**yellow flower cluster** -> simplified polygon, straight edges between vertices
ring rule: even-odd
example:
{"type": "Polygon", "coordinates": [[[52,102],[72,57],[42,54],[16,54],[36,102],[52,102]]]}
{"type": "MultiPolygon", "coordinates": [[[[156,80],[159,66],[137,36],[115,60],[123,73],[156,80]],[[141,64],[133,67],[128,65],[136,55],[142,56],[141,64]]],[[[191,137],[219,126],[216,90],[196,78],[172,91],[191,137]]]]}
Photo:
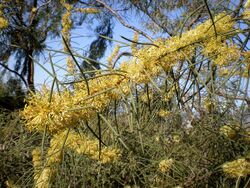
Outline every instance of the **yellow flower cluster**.
{"type": "Polygon", "coordinates": [[[179,143],[181,140],[181,136],[178,134],[173,134],[172,137],[174,143],[179,143]]]}
{"type": "Polygon", "coordinates": [[[250,8],[250,0],[247,0],[247,1],[244,6],[245,9],[250,8]]]}
{"type": "Polygon", "coordinates": [[[147,64],[147,65],[142,63],[138,60],[135,58],[134,58],[129,62],[123,62],[120,66],[120,70],[126,72],[127,76],[128,77],[134,82],[139,84],[142,83],[147,83],[151,80],[149,79],[152,78],[156,76],[160,73],[161,70],[159,66],[155,66],[152,62],[152,64],[147,64]]]}
{"type": "Polygon", "coordinates": [[[171,169],[173,165],[174,161],[173,159],[167,159],[160,161],[159,166],[159,170],[164,173],[169,172],[171,169]]]}
{"type": "Polygon", "coordinates": [[[161,108],[158,114],[160,117],[164,118],[168,117],[171,113],[170,111],[162,109],[161,108]]]}
{"type": "Polygon", "coordinates": [[[139,35],[138,32],[135,32],[134,34],[133,41],[134,43],[131,43],[131,48],[132,54],[134,54],[138,51],[137,46],[136,42],[137,43],[139,39],[139,35]]]}
{"type": "Polygon", "coordinates": [[[203,54],[211,58],[214,62],[214,64],[222,66],[223,65],[228,65],[232,62],[233,62],[237,61],[240,57],[240,51],[237,46],[236,46],[232,44],[228,44],[225,42],[220,42],[223,40],[222,37],[218,37],[216,38],[212,38],[208,43],[207,41],[206,45],[203,50],[203,54]]]}
{"type": "MultiPolygon", "coordinates": [[[[61,4],[62,4],[66,11],[65,12],[62,16],[62,31],[61,31],[64,38],[65,39],[65,42],[63,40],[63,48],[64,52],[68,52],[68,51],[67,47],[65,43],[66,42],[69,47],[71,46],[70,43],[70,31],[73,25],[73,23],[71,17],[72,13],[71,13],[73,9],[72,5],[69,4],[64,1],[66,0],[61,0],[61,4]]],[[[71,57],[67,57],[66,61],[67,67],[69,73],[72,74],[75,72],[75,65],[71,57]]]]}
{"type": "Polygon", "coordinates": [[[9,23],[4,17],[3,14],[2,10],[0,8],[0,29],[4,29],[8,27],[9,23]]]}
{"type": "Polygon", "coordinates": [[[140,97],[141,101],[145,103],[147,103],[151,100],[153,99],[153,92],[151,91],[148,92],[150,93],[143,93],[140,97]]]}
{"type": "Polygon", "coordinates": [[[176,36],[165,40],[163,39],[159,39],[154,42],[151,46],[147,46],[137,50],[138,51],[133,52],[134,58],[131,59],[129,63],[127,62],[123,62],[120,67],[121,70],[125,71],[130,79],[136,83],[146,83],[150,81],[150,79],[160,74],[162,70],[168,71],[175,65],[179,62],[181,62],[189,58],[193,55],[196,42],[200,44],[204,47],[203,53],[209,55],[212,53],[216,55],[215,63],[220,65],[224,63],[229,61],[233,61],[239,57],[239,50],[234,45],[227,46],[226,41],[227,34],[233,29],[234,23],[232,20],[232,18],[224,13],[221,13],[215,17],[215,23],[217,38],[215,32],[212,25],[212,21],[208,20],[195,28],[182,34],[182,37],[176,36]],[[216,49],[220,43],[219,50],[216,49]],[[225,55],[225,51],[230,52],[225,55]]]}
{"type": "Polygon", "coordinates": [[[34,170],[34,180],[36,180],[37,181],[40,175],[39,173],[41,170],[41,152],[40,148],[35,148],[32,152],[32,159],[34,170]]]}
{"type": "MultiPolygon", "coordinates": [[[[21,114],[26,121],[27,129],[43,131],[46,126],[50,133],[55,133],[77,125],[78,121],[89,119],[105,108],[111,100],[119,100],[123,95],[127,95],[130,91],[129,83],[131,81],[135,83],[146,83],[161,73],[162,68],[167,69],[171,68],[178,62],[182,61],[188,56],[192,54],[194,44],[200,42],[204,47],[204,51],[208,56],[212,53],[222,53],[214,47],[219,45],[216,39],[211,20],[209,20],[199,25],[196,28],[186,32],[180,37],[176,36],[166,40],[159,39],[154,42],[155,46],[147,46],[137,50],[130,62],[128,61],[120,64],[120,71],[125,72],[123,77],[116,72],[111,70],[108,75],[100,74],[96,74],[96,78],[92,79],[88,83],[82,82],[74,85],[74,91],[66,90],[59,93],[53,93],[51,100],[49,90],[31,95],[27,105],[21,114]]],[[[231,21],[231,17],[223,13],[215,17],[216,31],[219,39],[225,41],[226,37],[218,36],[230,31],[233,27],[234,23],[231,21]]],[[[72,6],[64,2],[66,12],[63,18],[63,31],[67,36],[72,23],[70,18],[72,6]]],[[[170,100],[174,94],[175,87],[173,86],[168,93],[165,100],[170,100]]],[[[237,54],[234,50],[228,54],[229,59],[233,59],[237,54]]],[[[228,48],[224,42],[221,48],[228,48]]],[[[115,53],[119,50],[117,46],[115,53]]],[[[232,46],[232,49],[237,48],[232,46]]]]}
{"type": "MultiPolygon", "coordinates": [[[[66,11],[63,15],[62,18],[62,34],[64,37],[68,45],[70,44],[70,31],[72,27],[71,13],[72,9],[73,9],[71,5],[67,3],[63,3],[61,4],[65,7],[66,11]]],[[[64,51],[66,52],[68,51],[66,46],[64,44],[64,51]]]]}
{"type": "Polygon", "coordinates": [[[79,154],[84,154],[95,160],[97,160],[104,164],[112,162],[118,160],[120,156],[120,150],[116,148],[104,147],[101,151],[99,156],[99,141],[96,139],[91,139],[84,135],[80,135],[72,131],[69,132],[65,131],[54,135],[50,142],[50,147],[47,152],[46,159],[47,157],[47,161],[45,164],[44,169],[41,162],[41,152],[40,148],[35,148],[32,152],[34,172],[35,188],[45,188],[49,187],[52,178],[53,178],[55,171],[53,168],[53,165],[61,163],[62,159],[62,149],[69,149],[74,151],[79,154]]]}
{"type": "Polygon", "coordinates": [[[226,174],[233,178],[243,177],[247,177],[245,176],[250,175],[250,164],[249,160],[248,160],[244,158],[240,158],[242,159],[238,159],[231,162],[227,162],[222,165],[222,168],[225,174],[226,174]]]}
{"type": "Polygon", "coordinates": [[[214,109],[216,108],[216,103],[213,101],[214,100],[208,97],[207,96],[204,100],[204,108],[209,112],[210,112],[214,109]]]}
{"type": "Polygon", "coordinates": [[[75,8],[74,11],[82,13],[91,14],[96,14],[100,12],[98,9],[94,8],[75,8]]]}
{"type": "Polygon", "coordinates": [[[237,130],[239,130],[239,126],[234,126],[234,127],[226,125],[222,126],[220,129],[220,133],[225,136],[231,139],[234,139],[235,138],[237,134],[237,130]]]}
{"type": "Polygon", "coordinates": [[[34,171],[35,188],[48,188],[49,186],[50,180],[53,174],[53,172],[50,167],[51,166],[46,166],[43,168],[42,164],[41,160],[42,162],[41,156],[41,152],[40,148],[35,148],[32,152],[32,159],[33,163],[34,171]]]}
{"type": "Polygon", "coordinates": [[[120,150],[115,148],[106,147],[102,148],[99,159],[99,142],[97,139],[93,139],[89,138],[85,135],[80,135],[74,132],[75,131],[70,131],[68,135],[67,136],[67,131],[63,132],[55,135],[54,136],[51,141],[51,147],[48,152],[48,156],[50,156],[49,160],[49,164],[52,163],[57,163],[61,162],[61,156],[60,151],[62,148],[65,139],[66,139],[65,146],[66,149],[69,149],[74,151],[79,154],[83,154],[88,156],[93,159],[96,160],[100,161],[102,163],[109,163],[117,160],[120,156],[120,150]]]}
{"type": "Polygon", "coordinates": [[[244,74],[244,76],[248,77],[249,75],[248,76],[250,69],[250,51],[248,51],[243,54],[243,55],[245,59],[244,63],[246,66],[244,74]]]}
{"type": "Polygon", "coordinates": [[[108,64],[108,66],[111,70],[113,66],[114,57],[115,58],[119,52],[120,48],[120,46],[118,45],[116,45],[113,51],[110,56],[109,56],[107,60],[108,64]]]}
{"type": "Polygon", "coordinates": [[[31,131],[37,130],[38,131],[43,131],[47,127],[48,132],[54,133],[60,130],[64,130],[67,127],[71,127],[77,124],[78,121],[82,119],[81,116],[86,117],[85,111],[71,111],[72,108],[74,108],[73,98],[72,94],[68,91],[64,91],[59,94],[55,92],[50,100],[50,91],[47,89],[40,93],[32,94],[28,100],[28,103],[25,108],[21,113],[21,115],[24,119],[26,123],[26,127],[31,131]],[[48,101],[51,100],[51,102],[48,101]]]}
{"type": "Polygon", "coordinates": [[[244,8],[245,9],[243,13],[243,18],[245,19],[249,19],[250,17],[250,0],[249,0],[245,3],[244,8]]]}
{"type": "Polygon", "coordinates": [[[67,65],[67,69],[70,74],[74,74],[76,71],[75,65],[72,58],[71,57],[67,57],[66,62],[67,65]]]}
{"type": "Polygon", "coordinates": [[[89,89],[85,83],[85,82],[75,84],[74,88],[75,88],[74,92],[68,90],[64,90],[59,93],[53,93],[52,97],[50,89],[44,89],[41,93],[31,94],[30,98],[28,99],[27,104],[21,114],[26,123],[26,127],[31,131],[35,130],[39,131],[43,131],[46,127],[49,133],[56,133],[67,128],[74,127],[82,120],[87,120],[91,118],[96,115],[96,113],[101,111],[108,105],[111,100],[118,100],[123,94],[127,94],[129,91],[128,80],[125,78],[119,75],[110,74],[105,76],[100,74],[99,77],[89,81],[88,83],[89,89]]]}
{"type": "Polygon", "coordinates": [[[175,85],[172,85],[168,92],[164,95],[162,99],[164,102],[168,102],[171,101],[171,100],[174,96],[176,88],[177,88],[177,84],[173,84],[175,85]]]}

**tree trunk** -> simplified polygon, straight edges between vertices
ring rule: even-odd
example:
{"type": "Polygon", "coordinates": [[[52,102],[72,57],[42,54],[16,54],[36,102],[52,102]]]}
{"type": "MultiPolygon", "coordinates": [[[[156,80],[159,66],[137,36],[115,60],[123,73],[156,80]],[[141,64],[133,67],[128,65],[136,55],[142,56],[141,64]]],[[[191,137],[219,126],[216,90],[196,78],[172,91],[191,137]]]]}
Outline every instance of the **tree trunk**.
{"type": "Polygon", "coordinates": [[[28,51],[27,56],[28,56],[27,60],[28,58],[27,66],[28,64],[28,70],[27,81],[29,88],[30,91],[35,92],[34,81],[34,68],[33,55],[32,57],[33,53],[33,50],[29,50],[31,51],[28,51]]]}

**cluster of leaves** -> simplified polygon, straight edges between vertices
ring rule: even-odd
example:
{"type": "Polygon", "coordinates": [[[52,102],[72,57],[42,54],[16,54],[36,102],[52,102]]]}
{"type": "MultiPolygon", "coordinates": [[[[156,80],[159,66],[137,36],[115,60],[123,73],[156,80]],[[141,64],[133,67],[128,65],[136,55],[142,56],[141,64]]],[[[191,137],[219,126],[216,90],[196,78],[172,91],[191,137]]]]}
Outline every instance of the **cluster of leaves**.
{"type": "Polygon", "coordinates": [[[5,82],[1,80],[0,89],[0,108],[11,110],[19,109],[24,107],[24,99],[26,94],[22,87],[21,81],[18,79],[11,77],[5,82]]]}
{"type": "Polygon", "coordinates": [[[25,130],[22,125],[18,112],[11,112],[4,109],[0,109],[0,136],[1,134],[0,143],[0,159],[1,157],[0,163],[1,167],[0,176],[0,187],[6,187],[8,183],[11,185],[15,183],[20,185],[27,186],[31,185],[32,181],[32,167],[32,162],[31,149],[36,145],[37,145],[39,140],[41,140],[41,136],[35,133],[30,133],[25,130]]]}

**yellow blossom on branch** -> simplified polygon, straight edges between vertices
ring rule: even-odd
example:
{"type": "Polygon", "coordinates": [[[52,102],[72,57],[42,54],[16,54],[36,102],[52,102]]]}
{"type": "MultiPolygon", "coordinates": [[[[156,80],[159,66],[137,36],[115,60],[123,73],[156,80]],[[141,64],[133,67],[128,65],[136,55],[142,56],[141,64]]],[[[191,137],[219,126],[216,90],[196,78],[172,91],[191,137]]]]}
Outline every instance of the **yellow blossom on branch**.
{"type": "Polygon", "coordinates": [[[49,133],[56,133],[65,129],[77,126],[79,121],[83,121],[88,120],[95,116],[99,112],[100,112],[109,104],[111,100],[118,100],[124,94],[128,91],[128,81],[125,77],[120,75],[116,75],[112,73],[108,75],[97,75],[100,76],[89,81],[88,80],[89,92],[87,86],[85,82],[77,83],[74,86],[74,91],[66,90],[68,89],[63,90],[59,93],[54,92],[51,96],[51,90],[45,88],[42,92],[32,93],[27,102],[27,104],[24,109],[21,113],[21,115],[25,122],[27,128],[31,131],[37,130],[42,132],[46,127],[49,133]]]}
{"type": "Polygon", "coordinates": [[[174,161],[173,159],[167,159],[160,161],[159,166],[159,170],[164,173],[169,172],[171,169],[173,165],[174,161]]]}
{"type": "Polygon", "coordinates": [[[2,10],[0,8],[0,29],[4,29],[7,28],[9,24],[8,20],[4,18],[2,10]]]}
{"type": "Polygon", "coordinates": [[[82,13],[93,14],[101,13],[99,12],[101,11],[95,8],[75,8],[74,11],[82,13]]]}
{"type": "Polygon", "coordinates": [[[51,147],[49,150],[50,155],[49,155],[51,159],[49,159],[50,163],[59,163],[61,160],[60,151],[62,148],[64,140],[66,139],[65,145],[64,148],[72,150],[79,154],[88,156],[93,159],[99,161],[103,163],[107,163],[112,162],[116,160],[120,157],[120,150],[116,148],[107,147],[103,147],[100,154],[99,153],[99,140],[90,138],[88,136],[84,135],[80,135],[73,131],[70,131],[67,136],[67,131],[63,132],[55,135],[54,136],[51,141],[51,147]],[[52,153],[54,153],[54,157],[53,155],[52,153]]]}
{"type": "Polygon", "coordinates": [[[246,159],[244,158],[240,158],[242,159],[238,159],[231,162],[227,162],[222,165],[223,172],[231,177],[235,178],[242,177],[247,177],[245,176],[250,175],[250,162],[246,159]]]}
{"type": "Polygon", "coordinates": [[[171,113],[171,112],[167,110],[161,109],[158,114],[160,117],[164,118],[168,117],[171,113]]]}
{"type": "Polygon", "coordinates": [[[110,56],[109,56],[107,60],[109,68],[111,69],[113,67],[113,63],[114,59],[117,55],[119,53],[120,47],[119,45],[116,45],[113,51],[110,56]]]}
{"type": "Polygon", "coordinates": [[[227,137],[231,139],[234,139],[236,137],[237,133],[238,129],[239,131],[239,126],[233,126],[225,125],[220,128],[220,133],[227,137]]]}
{"type": "Polygon", "coordinates": [[[239,51],[237,47],[232,45],[228,47],[226,44],[227,34],[234,29],[234,23],[229,15],[224,14],[226,13],[221,13],[215,17],[215,25],[218,38],[224,42],[220,42],[217,40],[213,29],[211,20],[206,21],[195,28],[182,34],[182,36],[176,36],[166,39],[158,39],[151,45],[144,46],[140,49],[133,49],[133,58],[128,61],[122,63],[120,67],[121,70],[126,72],[128,77],[134,82],[139,84],[142,83],[147,83],[153,78],[159,75],[163,70],[168,71],[172,69],[177,63],[180,63],[192,57],[196,44],[201,44],[204,48],[204,54],[211,54],[216,52],[216,64],[224,64],[228,61],[233,62],[239,58],[239,51]],[[217,42],[221,47],[219,51],[214,51],[216,50],[217,42]],[[230,54],[224,55],[226,50],[230,50],[230,54]]]}

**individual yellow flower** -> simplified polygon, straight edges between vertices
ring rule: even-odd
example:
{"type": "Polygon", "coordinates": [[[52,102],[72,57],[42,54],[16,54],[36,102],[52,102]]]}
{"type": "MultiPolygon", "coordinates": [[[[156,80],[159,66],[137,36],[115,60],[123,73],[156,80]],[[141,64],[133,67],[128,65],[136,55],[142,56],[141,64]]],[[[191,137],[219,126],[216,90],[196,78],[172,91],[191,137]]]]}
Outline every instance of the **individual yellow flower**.
{"type": "Polygon", "coordinates": [[[245,10],[243,13],[243,18],[246,19],[250,19],[250,10],[245,10]]]}
{"type": "Polygon", "coordinates": [[[245,9],[250,9],[250,0],[247,0],[244,6],[245,9]]]}
{"type": "Polygon", "coordinates": [[[159,142],[160,141],[160,137],[158,136],[156,136],[155,139],[156,142],[159,142]]]}
{"type": "Polygon", "coordinates": [[[44,167],[46,168],[42,169],[42,171],[34,186],[36,188],[49,188],[50,186],[50,181],[52,177],[53,173],[53,172],[50,167],[44,167]]]}
{"type": "Polygon", "coordinates": [[[119,45],[116,45],[113,51],[110,56],[109,56],[107,60],[109,68],[111,69],[113,66],[113,61],[114,59],[117,55],[119,53],[120,47],[119,45]]]}
{"type": "Polygon", "coordinates": [[[219,69],[219,75],[220,77],[227,76],[229,75],[230,71],[229,69],[225,68],[223,69],[219,69]]]}
{"type": "Polygon", "coordinates": [[[223,172],[233,178],[243,177],[247,177],[245,176],[250,175],[250,164],[249,160],[248,160],[244,158],[240,158],[240,159],[235,160],[231,162],[227,162],[222,165],[223,172]]]}
{"type": "Polygon", "coordinates": [[[159,166],[159,170],[164,173],[169,172],[171,169],[173,165],[174,161],[173,159],[165,159],[161,161],[160,160],[159,166]]]}
{"type": "Polygon", "coordinates": [[[9,23],[8,22],[5,18],[0,17],[0,29],[4,29],[8,27],[9,23]]]}
{"type": "Polygon", "coordinates": [[[147,93],[146,92],[141,95],[140,97],[142,102],[147,103],[152,100],[153,96],[152,90],[151,92],[147,93]]]}
{"type": "Polygon", "coordinates": [[[5,182],[6,188],[19,188],[22,186],[16,185],[12,180],[8,180],[6,181],[5,182]]]}
{"type": "Polygon", "coordinates": [[[250,142],[250,131],[246,131],[244,135],[244,140],[250,142]]]}
{"type": "Polygon", "coordinates": [[[214,109],[214,102],[211,100],[212,99],[207,97],[204,101],[204,106],[206,110],[210,112],[213,107],[214,109]]]}
{"type": "Polygon", "coordinates": [[[237,134],[237,130],[239,130],[239,126],[233,126],[225,125],[220,128],[220,133],[227,137],[231,139],[234,139],[235,138],[237,134]]]}
{"type": "MultiPolygon", "coordinates": [[[[69,47],[70,45],[70,31],[72,27],[73,23],[71,19],[71,9],[73,8],[69,7],[67,8],[66,8],[66,12],[63,14],[62,19],[62,34],[65,39],[66,42],[69,47]]],[[[65,44],[63,40],[64,51],[67,52],[68,52],[67,46],[65,44]]],[[[71,6],[67,4],[64,4],[65,7],[67,7],[66,5],[71,6]]]]}
{"type": "Polygon", "coordinates": [[[41,161],[41,149],[39,148],[35,148],[32,152],[32,159],[34,170],[34,179],[36,182],[39,178],[41,171],[42,164],[41,161]]]}
{"type": "Polygon", "coordinates": [[[168,117],[171,113],[170,111],[162,109],[161,108],[158,114],[160,117],[164,118],[168,117]]]}
{"type": "Polygon", "coordinates": [[[71,57],[67,57],[66,62],[68,71],[70,74],[74,74],[76,71],[75,63],[73,61],[71,57]]]}
{"type": "Polygon", "coordinates": [[[181,140],[181,136],[178,134],[174,134],[172,137],[174,142],[177,143],[179,143],[181,140]]]}
{"type": "Polygon", "coordinates": [[[0,10],[0,29],[4,29],[8,27],[9,23],[8,20],[3,17],[3,13],[1,9],[0,10]]]}
{"type": "Polygon", "coordinates": [[[171,99],[174,97],[176,86],[174,85],[172,85],[169,91],[164,95],[163,95],[162,99],[164,102],[168,102],[172,100],[171,99]]]}
{"type": "Polygon", "coordinates": [[[75,8],[74,11],[82,13],[91,14],[95,14],[100,13],[100,10],[99,10],[95,8],[75,8]]]}
{"type": "Polygon", "coordinates": [[[139,39],[139,35],[138,32],[136,32],[134,33],[133,42],[131,44],[131,48],[132,54],[134,54],[138,51],[137,46],[137,44],[135,43],[137,43],[139,39]]]}

